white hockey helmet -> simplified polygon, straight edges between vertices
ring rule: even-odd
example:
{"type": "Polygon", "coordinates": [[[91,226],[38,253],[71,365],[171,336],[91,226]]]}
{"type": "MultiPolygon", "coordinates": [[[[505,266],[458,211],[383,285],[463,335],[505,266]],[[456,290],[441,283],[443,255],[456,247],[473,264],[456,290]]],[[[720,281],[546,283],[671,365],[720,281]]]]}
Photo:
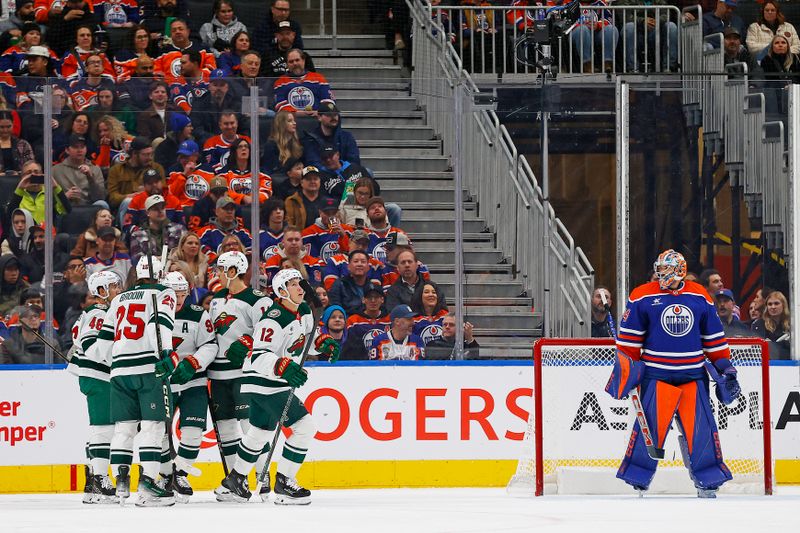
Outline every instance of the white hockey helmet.
{"type": "Polygon", "coordinates": [[[175,271],[166,274],[161,282],[161,284],[174,290],[176,293],[181,292],[188,292],[190,288],[189,283],[181,272],[175,271]]]}
{"type": "Polygon", "coordinates": [[[218,269],[224,269],[226,273],[231,268],[236,268],[237,276],[245,274],[248,268],[248,261],[244,253],[235,250],[233,251],[229,251],[222,254],[218,257],[216,265],[218,269]]]}
{"type": "Polygon", "coordinates": [[[96,272],[90,275],[87,281],[89,292],[94,296],[100,298],[107,298],[109,294],[109,286],[116,284],[121,285],[120,279],[117,274],[111,271],[99,271],[101,272],[96,272]],[[101,295],[98,290],[102,287],[105,291],[105,295],[101,295]]]}
{"type": "Polygon", "coordinates": [[[293,279],[302,279],[302,275],[297,269],[283,269],[276,273],[272,280],[272,288],[275,296],[281,298],[289,298],[287,287],[288,282],[293,279]]]}
{"type": "Polygon", "coordinates": [[[163,267],[159,258],[152,256],[152,275],[150,268],[150,262],[147,255],[142,255],[139,260],[136,266],[136,273],[137,279],[152,279],[156,280],[160,279],[163,267]]]}

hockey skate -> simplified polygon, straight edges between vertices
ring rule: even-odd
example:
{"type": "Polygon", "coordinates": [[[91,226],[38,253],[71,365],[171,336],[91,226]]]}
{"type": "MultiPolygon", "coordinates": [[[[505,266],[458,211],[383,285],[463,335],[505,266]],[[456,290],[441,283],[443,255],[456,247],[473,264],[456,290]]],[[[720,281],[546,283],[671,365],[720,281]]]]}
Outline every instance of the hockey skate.
{"type": "Polygon", "coordinates": [[[252,494],[249,489],[247,477],[244,475],[232,470],[222,482],[220,487],[215,490],[216,500],[222,502],[229,502],[246,503],[250,498],[252,494]]]}
{"type": "Polygon", "coordinates": [[[120,504],[124,504],[124,500],[130,496],[130,466],[126,465],[119,466],[119,468],[116,480],[116,494],[119,499],[120,504]]]}
{"type": "Polygon", "coordinates": [[[175,493],[176,500],[180,503],[187,503],[189,499],[193,494],[193,490],[187,478],[187,473],[181,469],[180,471],[176,471],[172,477],[172,488],[175,493]]]}
{"type": "Polygon", "coordinates": [[[85,504],[92,504],[96,503],[96,497],[94,491],[92,471],[90,465],[85,465],[85,483],[82,502],[85,504]]]}
{"type": "Polygon", "coordinates": [[[311,503],[311,494],[309,490],[300,486],[294,478],[290,478],[278,472],[276,478],[274,489],[275,495],[275,504],[280,505],[307,505],[311,503]]]}
{"type": "Polygon", "coordinates": [[[140,477],[138,490],[139,498],[135,505],[138,507],[152,507],[171,506],[175,504],[175,498],[173,493],[169,488],[165,487],[163,478],[157,482],[147,475],[140,477]]]}
{"type": "Polygon", "coordinates": [[[698,498],[705,499],[716,499],[716,493],[718,489],[711,489],[697,488],[697,494],[698,498]]]}
{"type": "Polygon", "coordinates": [[[261,501],[265,503],[269,501],[269,495],[271,490],[270,487],[270,475],[268,472],[267,475],[259,490],[259,496],[261,501]]]}
{"type": "Polygon", "coordinates": [[[92,482],[92,488],[94,495],[95,503],[104,504],[115,504],[119,502],[119,498],[109,476],[108,475],[93,475],[92,482]]]}

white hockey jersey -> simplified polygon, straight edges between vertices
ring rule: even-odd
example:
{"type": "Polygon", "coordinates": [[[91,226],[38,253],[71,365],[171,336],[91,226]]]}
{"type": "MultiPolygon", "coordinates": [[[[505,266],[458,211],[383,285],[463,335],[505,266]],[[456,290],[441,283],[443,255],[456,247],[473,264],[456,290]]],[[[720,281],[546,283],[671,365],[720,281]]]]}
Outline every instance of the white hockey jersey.
{"type": "Polygon", "coordinates": [[[158,351],[156,327],[160,333],[162,342],[162,349],[170,348],[174,321],[176,297],[172,289],[156,284],[141,284],[122,292],[111,302],[98,337],[98,349],[105,354],[111,365],[111,377],[129,375],[138,375],[154,373],[154,365],[160,358],[158,351]],[[155,294],[157,309],[153,309],[153,298],[155,294]]]}
{"type": "Polygon", "coordinates": [[[193,387],[205,387],[207,383],[206,369],[217,355],[217,341],[210,315],[202,307],[186,304],[175,314],[175,322],[171,340],[173,348],[179,356],[181,361],[190,355],[195,357],[200,366],[191,380],[184,384],[171,383],[171,391],[180,392],[193,387]]]}
{"type": "MultiPolygon", "coordinates": [[[[289,387],[285,380],[275,374],[274,368],[279,358],[290,357],[299,364],[309,336],[315,333],[316,326],[310,308],[306,303],[302,303],[296,312],[291,311],[279,303],[275,303],[255,326],[253,353],[245,361],[243,367],[244,376],[241,392],[269,395],[285,390],[289,387]]],[[[317,355],[317,351],[312,343],[308,354],[317,355]]]]}
{"type": "Polygon", "coordinates": [[[228,360],[225,354],[231,344],[244,334],[253,336],[254,328],[261,317],[272,305],[272,300],[263,293],[248,287],[244,290],[232,296],[226,288],[218,292],[211,301],[209,311],[217,338],[218,349],[217,356],[208,368],[208,378],[214,380],[229,380],[239,378],[243,375],[241,368],[228,360]]]}
{"type": "Polygon", "coordinates": [[[95,304],[85,309],[75,323],[71,331],[74,349],[67,369],[76,376],[97,379],[106,382],[110,380],[110,367],[104,354],[98,352],[96,342],[104,321],[108,306],[104,304],[95,304]]]}

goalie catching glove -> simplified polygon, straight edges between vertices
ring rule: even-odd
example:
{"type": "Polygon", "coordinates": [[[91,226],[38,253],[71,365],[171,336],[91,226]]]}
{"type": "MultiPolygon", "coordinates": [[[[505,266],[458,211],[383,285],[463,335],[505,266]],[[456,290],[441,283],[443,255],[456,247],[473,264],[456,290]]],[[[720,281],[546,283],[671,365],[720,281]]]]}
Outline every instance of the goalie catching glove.
{"type": "Polygon", "coordinates": [[[711,377],[716,382],[715,393],[718,400],[725,405],[730,405],[741,393],[741,388],[738,382],[737,375],[737,371],[728,358],[718,359],[713,365],[706,361],[705,367],[711,377]]]}
{"type": "Polygon", "coordinates": [[[178,385],[186,384],[195,374],[200,368],[200,364],[194,356],[188,356],[180,362],[172,375],[172,382],[178,385]]]}
{"type": "Polygon", "coordinates": [[[320,354],[329,357],[329,363],[335,363],[338,361],[340,353],[340,344],[328,334],[323,334],[316,338],[315,343],[315,348],[320,354]]]}
{"type": "Polygon", "coordinates": [[[228,359],[237,366],[241,366],[245,359],[247,357],[251,354],[253,347],[253,338],[248,335],[243,335],[231,344],[225,354],[228,359]]]}
{"type": "Polygon", "coordinates": [[[161,353],[161,358],[155,365],[155,377],[160,378],[169,377],[175,370],[178,365],[179,357],[177,353],[171,349],[164,349],[161,353]]]}
{"type": "Polygon", "coordinates": [[[289,358],[287,357],[282,357],[276,362],[274,370],[276,375],[284,379],[291,387],[300,387],[307,381],[308,377],[307,372],[298,364],[289,358]]]}
{"type": "Polygon", "coordinates": [[[616,399],[625,399],[631,391],[641,383],[646,365],[640,361],[635,361],[617,349],[617,355],[611,375],[607,384],[605,390],[609,395],[616,399]]]}

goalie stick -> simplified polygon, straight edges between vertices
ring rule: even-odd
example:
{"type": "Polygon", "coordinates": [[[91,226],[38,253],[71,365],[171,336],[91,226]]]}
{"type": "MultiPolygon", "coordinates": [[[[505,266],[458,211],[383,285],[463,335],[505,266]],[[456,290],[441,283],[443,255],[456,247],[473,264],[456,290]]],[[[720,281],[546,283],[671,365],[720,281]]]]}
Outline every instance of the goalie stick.
{"type": "MultiPolygon", "coordinates": [[[[658,448],[655,443],[643,410],[639,395],[639,387],[637,386],[630,391],[629,395],[637,420],[638,421],[648,454],[652,459],[657,460],[665,459],[665,452],[663,448],[658,448]]],[[[604,289],[599,291],[606,314],[608,325],[612,336],[616,339],[616,329],[610,306],[606,298],[604,289]]]]}
{"type": "MultiPolygon", "coordinates": [[[[318,323],[321,316],[322,304],[314,290],[310,285],[307,280],[301,280],[300,283],[305,292],[304,300],[312,307],[313,329],[306,342],[299,365],[302,368],[309,354],[310,349],[313,344],[318,323]]],[[[255,493],[258,494],[262,486],[268,477],[271,460],[278,442],[283,424],[287,417],[289,408],[295,392],[295,387],[291,387],[284,408],[278,422],[272,442],[268,451],[266,461],[261,471],[257,475],[257,485],[255,493]]]]}

